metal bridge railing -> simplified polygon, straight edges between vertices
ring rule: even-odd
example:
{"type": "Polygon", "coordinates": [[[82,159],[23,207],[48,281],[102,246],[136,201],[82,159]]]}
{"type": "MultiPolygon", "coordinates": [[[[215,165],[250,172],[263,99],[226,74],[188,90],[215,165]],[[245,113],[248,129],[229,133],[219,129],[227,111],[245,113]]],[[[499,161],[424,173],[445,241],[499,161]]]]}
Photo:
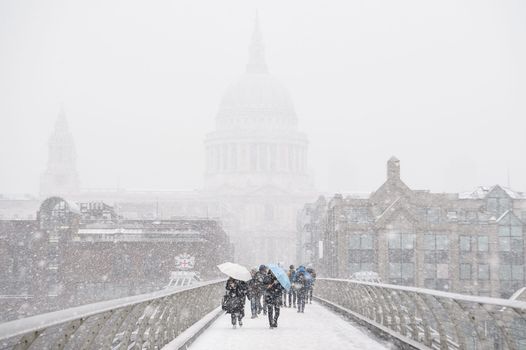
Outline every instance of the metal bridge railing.
{"type": "Polygon", "coordinates": [[[519,350],[526,349],[526,302],[458,294],[418,288],[350,280],[317,278],[314,294],[322,301],[342,310],[408,344],[421,349],[502,349],[519,350]]]}
{"type": "Polygon", "coordinates": [[[0,324],[0,349],[76,349],[160,349],[197,321],[218,307],[224,291],[224,279],[201,283],[194,286],[157,292],[81,306],[0,324]]]}

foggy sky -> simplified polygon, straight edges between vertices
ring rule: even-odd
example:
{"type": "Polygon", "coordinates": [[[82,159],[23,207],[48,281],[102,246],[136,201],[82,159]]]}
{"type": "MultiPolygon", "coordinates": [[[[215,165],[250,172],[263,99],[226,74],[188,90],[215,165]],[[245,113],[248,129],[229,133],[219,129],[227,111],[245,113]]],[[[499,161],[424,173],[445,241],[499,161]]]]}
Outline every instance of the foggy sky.
{"type": "Polygon", "coordinates": [[[47,160],[47,142],[62,103],[76,143],[78,169],[82,188],[194,189],[202,186],[205,134],[213,130],[219,101],[227,86],[244,72],[256,8],[259,12],[269,71],[287,87],[293,98],[301,129],[310,140],[310,164],[318,189],[331,192],[371,192],[381,185],[385,177],[385,161],[394,154],[401,160],[402,178],[411,188],[437,191],[467,191],[478,185],[509,184],[516,190],[526,191],[526,1],[368,1],[128,1],[43,1],[1,0],[0,5],[0,193],[38,193],[39,178],[47,160]]]}

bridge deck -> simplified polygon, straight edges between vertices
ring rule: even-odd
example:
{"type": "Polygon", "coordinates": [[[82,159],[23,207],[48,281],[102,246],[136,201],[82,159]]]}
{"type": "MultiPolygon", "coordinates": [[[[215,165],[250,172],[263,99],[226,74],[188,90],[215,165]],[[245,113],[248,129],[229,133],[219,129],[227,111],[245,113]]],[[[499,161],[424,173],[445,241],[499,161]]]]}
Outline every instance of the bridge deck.
{"type": "Polygon", "coordinates": [[[355,327],[348,321],[344,319],[339,315],[316,303],[306,305],[305,313],[301,314],[292,308],[282,308],[278,323],[278,329],[269,329],[267,316],[262,314],[256,319],[250,319],[251,313],[247,303],[245,311],[244,326],[233,330],[230,319],[230,315],[223,315],[217,320],[190,346],[191,350],[227,349],[231,350],[286,349],[329,349],[333,350],[342,349],[348,350],[355,349],[369,349],[373,350],[388,349],[388,345],[382,344],[373,339],[363,330],[355,327]]]}

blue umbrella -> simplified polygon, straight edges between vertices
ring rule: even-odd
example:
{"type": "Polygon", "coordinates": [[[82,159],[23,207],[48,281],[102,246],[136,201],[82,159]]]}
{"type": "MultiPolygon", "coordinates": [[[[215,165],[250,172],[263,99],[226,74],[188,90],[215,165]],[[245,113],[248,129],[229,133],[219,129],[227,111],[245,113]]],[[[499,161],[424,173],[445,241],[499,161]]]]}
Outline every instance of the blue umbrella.
{"type": "Polygon", "coordinates": [[[271,271],[277,279],[282,286],[288,291],[289,291],[291,287],[291,283],[286,273],[282,268],[275,264],[267,264],[267,266],[271,271]]]}

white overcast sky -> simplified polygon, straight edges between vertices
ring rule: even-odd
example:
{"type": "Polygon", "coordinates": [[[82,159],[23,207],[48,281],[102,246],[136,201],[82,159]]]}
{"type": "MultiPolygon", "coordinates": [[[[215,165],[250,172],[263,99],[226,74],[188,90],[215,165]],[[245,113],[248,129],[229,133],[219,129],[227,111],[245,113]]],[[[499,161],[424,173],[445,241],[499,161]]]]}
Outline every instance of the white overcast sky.
{"type": "Polygon", "coordinates": [[[203,136],[213,129],[215,114],[224,89],[244,71],[256,9],[258,8],[270,71],[290,90],[302,130],[310,139],[310,164],[319,190],[335,192],[371,192],[381,185],[385,177],[385,163],[392,154],[401,159],[403,180],[412,188],[436,191],[466,191],[478,185],[508,184],[518,191],[526,191],[526,1],[485,0],[397,1],[388,0],[296,1],[271,0],[261,1],[146,1],[0,0],[0,193],[38,193],[39,174],[44,170],[47,156],[47,142],[62,102],[76,143],[78,170],[83,188],[109,188],[190,189],[201,188],[204,165],[203,136]]]}

